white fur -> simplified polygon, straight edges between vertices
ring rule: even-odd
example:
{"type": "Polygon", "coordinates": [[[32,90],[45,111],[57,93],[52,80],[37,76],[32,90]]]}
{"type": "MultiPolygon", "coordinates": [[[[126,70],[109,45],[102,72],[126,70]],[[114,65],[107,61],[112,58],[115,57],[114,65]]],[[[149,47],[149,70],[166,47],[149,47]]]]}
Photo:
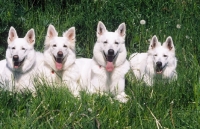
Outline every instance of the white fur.
{"type": "Polygon", "coordinates": [[[64,32],[62,37],[58,37],[58,33],[53,25],[49,25],[47,32],[47,34],[45,40],[44,58],[44,62],[42,67],[41,68],[42,74],[43,76],[48,82],[53,83],[57,83],[61,84],[61,82],[64,82],[68,87],[71,92],[76,96],[80,95],[79,94],[79,88],[77,84],[77,82],[80,76],[79,73],[78,68],[75,63],[76,56],[75,53],[75,27],[72,27],[65,32],[64,32]],[[62,52],[63,54],[62,68],[60,69],[59,70],[56,66],[56,61],[55,56],[57,59],[58,55],[58,52],[62,52]]]}
{"type": "Polygon", "coordinates": [[[152,84],[153,86],[153,77],[157,74],[163,75],[161,76],[166,79],[173,80],[177,79],[176,66],[177,68],[177,60],[175,56],[175,49],[172,38],[169,36],[163,44],[162,47],[156,36],[153,36],[153,37],[150,43],[148,52],[146,53],[135,53],[130,56],[130,62],[131,68],[133,72],[137,79],[143,79],[146,84],[151,86],[152,84]],[[156,70],[158,63],[160,63],[161,68],[164,68],[161,70],[156,70]]]}
{"type": "Polygon", "coordinates": [[[28,89],[32,92],[35,92],[35,88],[33,84],[34,73],[36,72],[36,66],[38,66],[43,58],[42,59],[41,53],[37,52],[36,53],[34,49],[35,39],[35,33],[33,28],[29,30],[24,38],[18,38],[18,36],[16,31],[12,26],[9,31],[8,40],[7,38],[8,46],[8,47],[6,51],[6,60],[2,60],[0,63],[1,69],[2,67],[1,76],[2,76],[1,81],[2,85],[0,86],[7,90],[12,91],[16,91],[18,92],[23,91],[28,89]],[[18,68],[14,67],[14,61],[13,57],[18,55],[18,62],[24,61],[20,64],[18,68]]]}
{"type": "Polygon", "coordinates": [[[125,45],[125,35],[126,27],[124,23],[120,24],[118,28],[115,32],[108,32],[104,24],[100,21],[99,22],[97,28],[97,40],[94,47],[93,52],[93,58],[91,59],[77,59],[76,62],[78,65],[81,72],[81,86],[90,93],[99,93],[108,92],[112,93],[115,97],[115,99],[119,100],[121,102],[127,102],[128,99],[126,94],[125,93],[125,75],[128,71],[130,67],[129,68],[129,63],[126,59],[127,53],[125,45]],[[114,66],[114,67],[113,71],[108,72],[106,69],[106,60],[104,54],[108,56],[108,50],[110,49],[114,50],[114,55],[117,55],[116,56],[113,62],[114,66]]]}

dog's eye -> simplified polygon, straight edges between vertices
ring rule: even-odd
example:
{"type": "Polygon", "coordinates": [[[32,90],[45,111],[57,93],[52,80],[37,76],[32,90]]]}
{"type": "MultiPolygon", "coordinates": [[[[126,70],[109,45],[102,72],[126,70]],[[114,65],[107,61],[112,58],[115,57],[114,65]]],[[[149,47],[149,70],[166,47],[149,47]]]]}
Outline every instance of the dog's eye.
{"type": "Polygon", "coordinates": [[[107,44],[107,41],[102,42],[105,44],[107,44]]]}
{"type": "Polygon", "coordinates": [[[169,57],[167,55],[163,55],[165,57],[169,57]]]}
{"type": "Polygon", "coordinates": [[[53,47],[56,47],[56,44],[54,44],[53,47]]]}
{"type": "Polygon", "coordinates": [[[154,56],[157,56],[157,54],[154,54],[154,56]]]}
{"type": "Polygon", "coordinates": [[[25,48],[22,48],[22,50],[25,50],[25,48]]]}
{"type": "Polygon", "coordinates": [[[15,47],[12,47],[12,49],[15,49],[15,47]]]}
{"type": "Polygon", "coordinates": [[[115,44],[119,44],[119,42],[115,42],[115,44]]]}
{"type": "Polygon", "coordinates": [[[67,47],[67,45],[63,45],[63,47],[67,47]]]}

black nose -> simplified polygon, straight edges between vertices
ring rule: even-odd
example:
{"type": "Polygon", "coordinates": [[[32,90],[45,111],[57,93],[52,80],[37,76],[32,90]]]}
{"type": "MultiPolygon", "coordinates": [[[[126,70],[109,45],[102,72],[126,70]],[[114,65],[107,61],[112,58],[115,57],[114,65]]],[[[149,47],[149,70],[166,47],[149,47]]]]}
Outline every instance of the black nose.
{"type": "Polygon", "coordinates": [[[57,53],[58,57],[63,57],[63,53],[64,52],[60,51],[57,53]]]}
{"type": "Polygon", "coordinates": [[[113,56],[114,54],[114,50],[113,49],[109,49],[108,51],[108,55],[113,56]]]}
{"type": "Polygon", "coordinates": [[[19,57],[18,55],[14,55],[13,57],[13,61],[18,61],[19,57]]]}
{"type": "Polygon", "coordinates": [[[157,67],[162,67],[162,62],[158,61],[159,62],[156,62],[157,67]]]}

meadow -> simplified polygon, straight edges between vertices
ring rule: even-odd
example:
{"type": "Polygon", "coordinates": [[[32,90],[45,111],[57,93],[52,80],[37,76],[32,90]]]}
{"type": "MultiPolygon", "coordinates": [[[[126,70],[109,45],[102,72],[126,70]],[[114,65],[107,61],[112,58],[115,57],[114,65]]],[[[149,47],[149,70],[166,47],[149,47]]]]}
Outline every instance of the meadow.
{"type": "Polygon", "coordinates": [[[50,88],[47,83],[42,85],[36,82],[37,96],[33,97],[30,93],[16,94],[0,89],[0,128],[4,129],[13,128],[11,129],[38,128],[82,128],[86,129],[100,128],[105,129],[109,128],[114,129],[153,129],[157,128],[170,129],[174,128],[189,129],[195,129],[200,128],[200,54],[200,4],[199,0],[171,0],[167,1],[161,0],[125,0],[82,0],[78,1],[68,0],[44,0],[27,1],[25,0],[0,0],[0,59],[4,59],[7,46],[7,38],[10,25],[16,28],[19,37],[24,37],[26,33],[29,29],[34,28],[36,35],[36,39],[35,50],[43,52],[44,40],[47,30],[48,24],[53,24],[60,34],[74,25],[76,29],[76,50],[77,58],[82,57],[92,58],[92,51],[96,38],[96,30],[98,21],[102,21],[109,31],[114,31],[120,23],[125,22],[127,30],[126,33],[126,45],[128,53],[128,58],[131,53],[138,52],[146,52],[149,45],[149,40],[153,35],[157,35],[159,41],[164,42],[168,36],[172,36],[176,51],[176,56],[178,60],[177,70],[178,76],[178,80],[171,83],[164,83],[158,77],[155,84],[151,87],[146,86],[141,82],[136,80],[130,71],[126,76],[126,92],[130,97],[128,102],[124,104],[112,99],[112,95],[89,95],[82,91],[80,99],[74,98],[72,94],[65,88],[50,88]],[[140,23],[141,20],[145,20],[145,24],[140,23]]]}

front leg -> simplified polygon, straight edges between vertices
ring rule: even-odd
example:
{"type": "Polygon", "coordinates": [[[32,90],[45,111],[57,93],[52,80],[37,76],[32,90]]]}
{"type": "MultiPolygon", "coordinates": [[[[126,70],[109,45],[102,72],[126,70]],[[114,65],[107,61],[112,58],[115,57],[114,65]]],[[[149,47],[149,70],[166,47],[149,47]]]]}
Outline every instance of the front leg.
{"type": "Polygon", "coordinates": [[[6,66],[3,72],[4,77],[3,75],[1,79],[1,84],[3,88],[9,91],[12,91],[13,89],[14,84],[15,86],[15,81],[14,76],[11,70],[7,67],[6,66]]]}
{"type": "Polygon", "coordinates": [[[110,86],[110,91],[114,96],[115,94],[115,99],[123,103],[126,103],[128,100],[128,95],[126,95],[125,90],[125,73],[121,73],[121,71],[116,69],[111,75],[110,86]]]}
{"type": "Polygon", "coordinates": [[[147,86],[152,86],[153,84],[153,74],[151,77],[149,74],[145,74],[143,77],[143,81],[145,82],[147,86]]]}
{"type": "Polygon", "coordinates": [[[94,61],[92,63],[91,73],[90,77],[91,79],[89,87],[88,86],[88,91],[91,93],[97,93],[105,91],[107,91],[108,84],[107,83],[108,76],[104,67],[99,65],[94,61]]]}
{"type": "Polygon", "coordinates": [[[115,99],[123,103],[126,103],[128,100],[128,95],[126,95],[125,90],[125,79],[123,78],[119,78],[116,80],[112,80],[112,82],[110,86],[111,90],[110,88],[112,94],[115,95],[115,99]]]}
{"type": "Polygon", "coordinates": [[[75,81],[68,77],[65,77],[63,80],[63,82],[67,87],[69,90],[74,96],[75,97],[79,97],[80,95],[79,94],[80,88],[76,81],[75,81]]]}
{"type": "Polygon", "coordinates": [[[80,77],[79,71],[77,70],[79,70],[77,66],[75,65],[72,66],[65,71],[63,73],[62,80],[67,86],[72,93],[75,97],[79,97],[80,86],[78,85],[78,81],[80,77]]]}
{"type": "Polygon", "coordinates": [[[163,73],[163,78],[175,80],[177,80],[177,73],[175,67],[167,67],[163,73]]]}

